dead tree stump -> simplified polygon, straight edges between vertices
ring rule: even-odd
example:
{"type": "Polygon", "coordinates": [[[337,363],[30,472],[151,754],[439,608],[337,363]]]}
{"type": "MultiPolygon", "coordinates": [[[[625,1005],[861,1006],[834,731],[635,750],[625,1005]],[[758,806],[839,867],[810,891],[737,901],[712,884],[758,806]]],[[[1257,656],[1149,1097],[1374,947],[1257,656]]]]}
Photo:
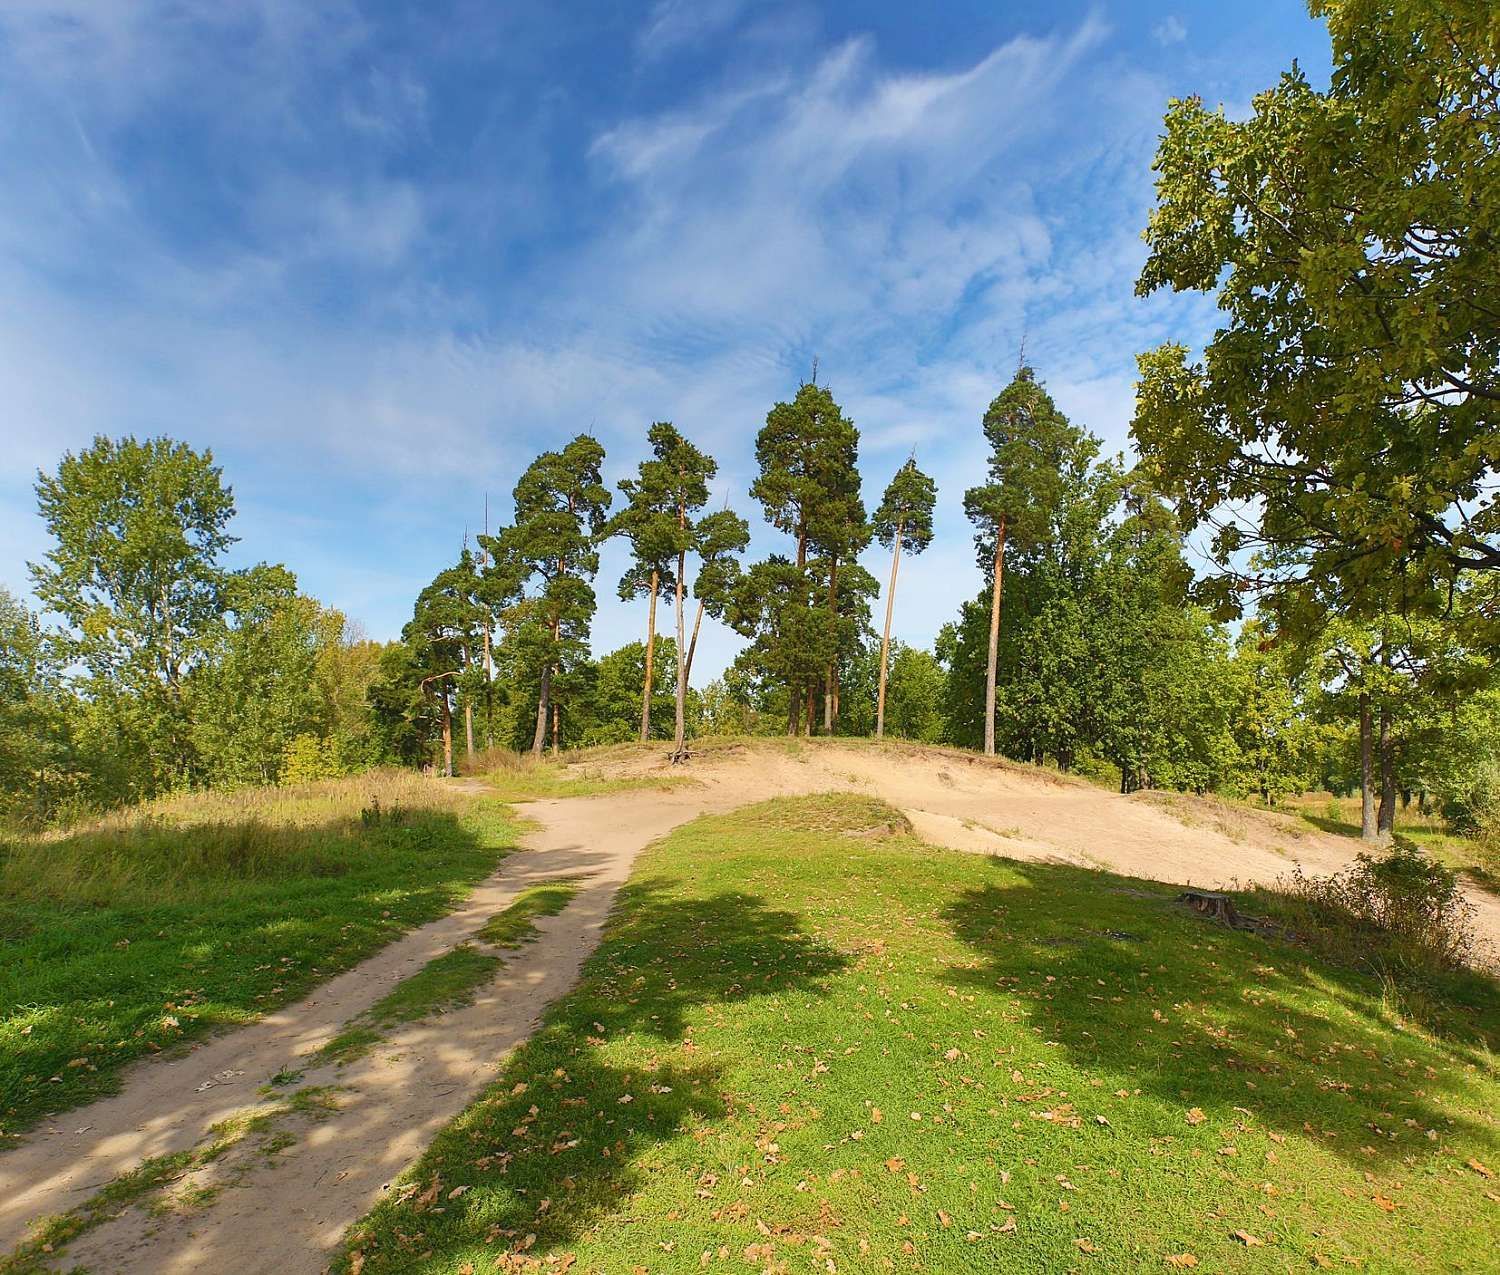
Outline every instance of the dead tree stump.
{"type": "Polygon", "coordinates": [[[1232,928],[1239,928],[1242,922],[1231,897],[1223,893],[1189,890],[1178,895],[1178,901],[1185,903],[1201,914],[1232,928]]]}

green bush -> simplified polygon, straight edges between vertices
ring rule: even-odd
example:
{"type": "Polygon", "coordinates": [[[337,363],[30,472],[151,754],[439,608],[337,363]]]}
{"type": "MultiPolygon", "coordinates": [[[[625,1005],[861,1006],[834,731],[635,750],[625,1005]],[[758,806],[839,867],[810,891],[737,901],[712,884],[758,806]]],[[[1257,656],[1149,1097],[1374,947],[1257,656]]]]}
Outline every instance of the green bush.
{"type": "Polygon", "coordinates": [[[1349,868],[1327,877],[1308,877],[1298,867],[1284,890],[1294,904],[1292,922],[1308,939],[1325,948],[1348,951],[1360,961],[1386,971],[1409,969],[1434,972],[1466,966],[1473,950],[1473,906],[1466,900],[1455,872],[1429,858],[1411,843],[1400,839],[1384,857],[1361,854],[1349,868]]]}
{"type": "Polygon", "coordinates": [[[1442,813],[1451,830],[1459,835],[1478,838],[1500,839],[1500,766],[1492,763],[1478,768],[1459,786],[1445,797],[1442,807],[1442,813]]]}

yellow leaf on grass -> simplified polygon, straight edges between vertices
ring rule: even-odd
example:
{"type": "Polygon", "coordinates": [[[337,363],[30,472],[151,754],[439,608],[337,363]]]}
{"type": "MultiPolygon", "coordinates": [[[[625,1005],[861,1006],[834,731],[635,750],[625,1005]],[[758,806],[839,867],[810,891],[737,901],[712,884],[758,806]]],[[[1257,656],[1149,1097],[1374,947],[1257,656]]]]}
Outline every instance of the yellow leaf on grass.
{"type": "Polygon", "coordinates": [[[1204,1112],[1200,1108],[1194,1107],[1189,1109],[1186,1115],[1187,1122],[1191,1125],[1197,1125],[1203,1123],[1207,1118],[1204,1112]]]}
{"type": "Polygon", "coordinates": [[[1190,1252],[1185,1252],[1180,1254],[1172,1254],[1164,1256],[1164,1261],[1167,1265],[1178,1268],[1187,1268],[1196,1267],[1199,1263],[1195,1255],[1190,1252]]]}
{"type": "Polygon", "coordinates": [[[1476,1158],[1471,1157],[1467,1162],[1468,1167],[1485,1178],[1492,1179],[1496,1176],[1493,1171],[1476,1158]]]}
{"type": "Polygon", "coordinates": [[[1239,1241],[1248,1247],[1263,1246],[1264,1241],[1245,1230],[1241,1229],[1231,1233],[1231,1237],[1239,1241]]]}

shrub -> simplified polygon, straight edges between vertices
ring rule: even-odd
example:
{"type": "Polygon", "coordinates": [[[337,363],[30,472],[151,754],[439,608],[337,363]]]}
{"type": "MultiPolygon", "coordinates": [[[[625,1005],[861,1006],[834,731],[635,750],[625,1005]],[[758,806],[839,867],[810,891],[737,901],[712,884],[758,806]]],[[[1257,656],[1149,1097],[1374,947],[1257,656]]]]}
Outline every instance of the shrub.
{"type": "Polygon", "coordinates": [[[1411,969],[1435,972],[1463,967],[1473,954],[1473,906],[1467,902],[1455,872],[1428,858],[1412,843],[1400,839],[1383,858],[1360,854],[1352,866],[1328,877],[1308,877],[1298,867],[1281,891],[1293,901],[1293,921],[1308,939],[1325,947],[1345,950],[1362,962],[1386,971],[1411,969]]]}
{"type": "Polygon", "coordinates": [[[1442,807],[1442,813],[1451,830],[1458,835],[1500,841],[1500,765],[1492,763],[1478,767],[1457,788],[1446,795],[1442,807]]]}

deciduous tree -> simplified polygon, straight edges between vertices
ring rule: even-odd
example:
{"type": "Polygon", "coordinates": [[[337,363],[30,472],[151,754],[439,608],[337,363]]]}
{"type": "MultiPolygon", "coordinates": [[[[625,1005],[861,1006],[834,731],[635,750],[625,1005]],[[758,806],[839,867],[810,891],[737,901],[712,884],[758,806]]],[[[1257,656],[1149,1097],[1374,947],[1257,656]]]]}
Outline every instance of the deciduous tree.
{"type": "Polygon", "coordinates": [[[1217,570],[1203,590],[1221,616],[1234,615],[1252,595],[1284,634],[1315,633],[1330,610],[1368,620],[1387,613],[1443,615],[1460,574],[1500,570],[1500,511],[1494,496],[1500,457],[1500,199],[1500,78],[1500,27],[1487,3],[1430,4],[1422,0],[1313,0],[1311,10],[1329,21],[1334,68],[1327,91],[1316,90],[1296,66],[1255,99],[1248,119],[1233,120],[1193,98],[1172,103],[1156,158],[1157,202],[1145,234],[1151,251],[1136,288],[1143,295],[1165,288],[1216,293],[1223,324],[1196,361],[1182,345],[1167,344],[1142,356],[1133,434],[1142,455],[1191,526],[1212,528],[1217,570]]]}

